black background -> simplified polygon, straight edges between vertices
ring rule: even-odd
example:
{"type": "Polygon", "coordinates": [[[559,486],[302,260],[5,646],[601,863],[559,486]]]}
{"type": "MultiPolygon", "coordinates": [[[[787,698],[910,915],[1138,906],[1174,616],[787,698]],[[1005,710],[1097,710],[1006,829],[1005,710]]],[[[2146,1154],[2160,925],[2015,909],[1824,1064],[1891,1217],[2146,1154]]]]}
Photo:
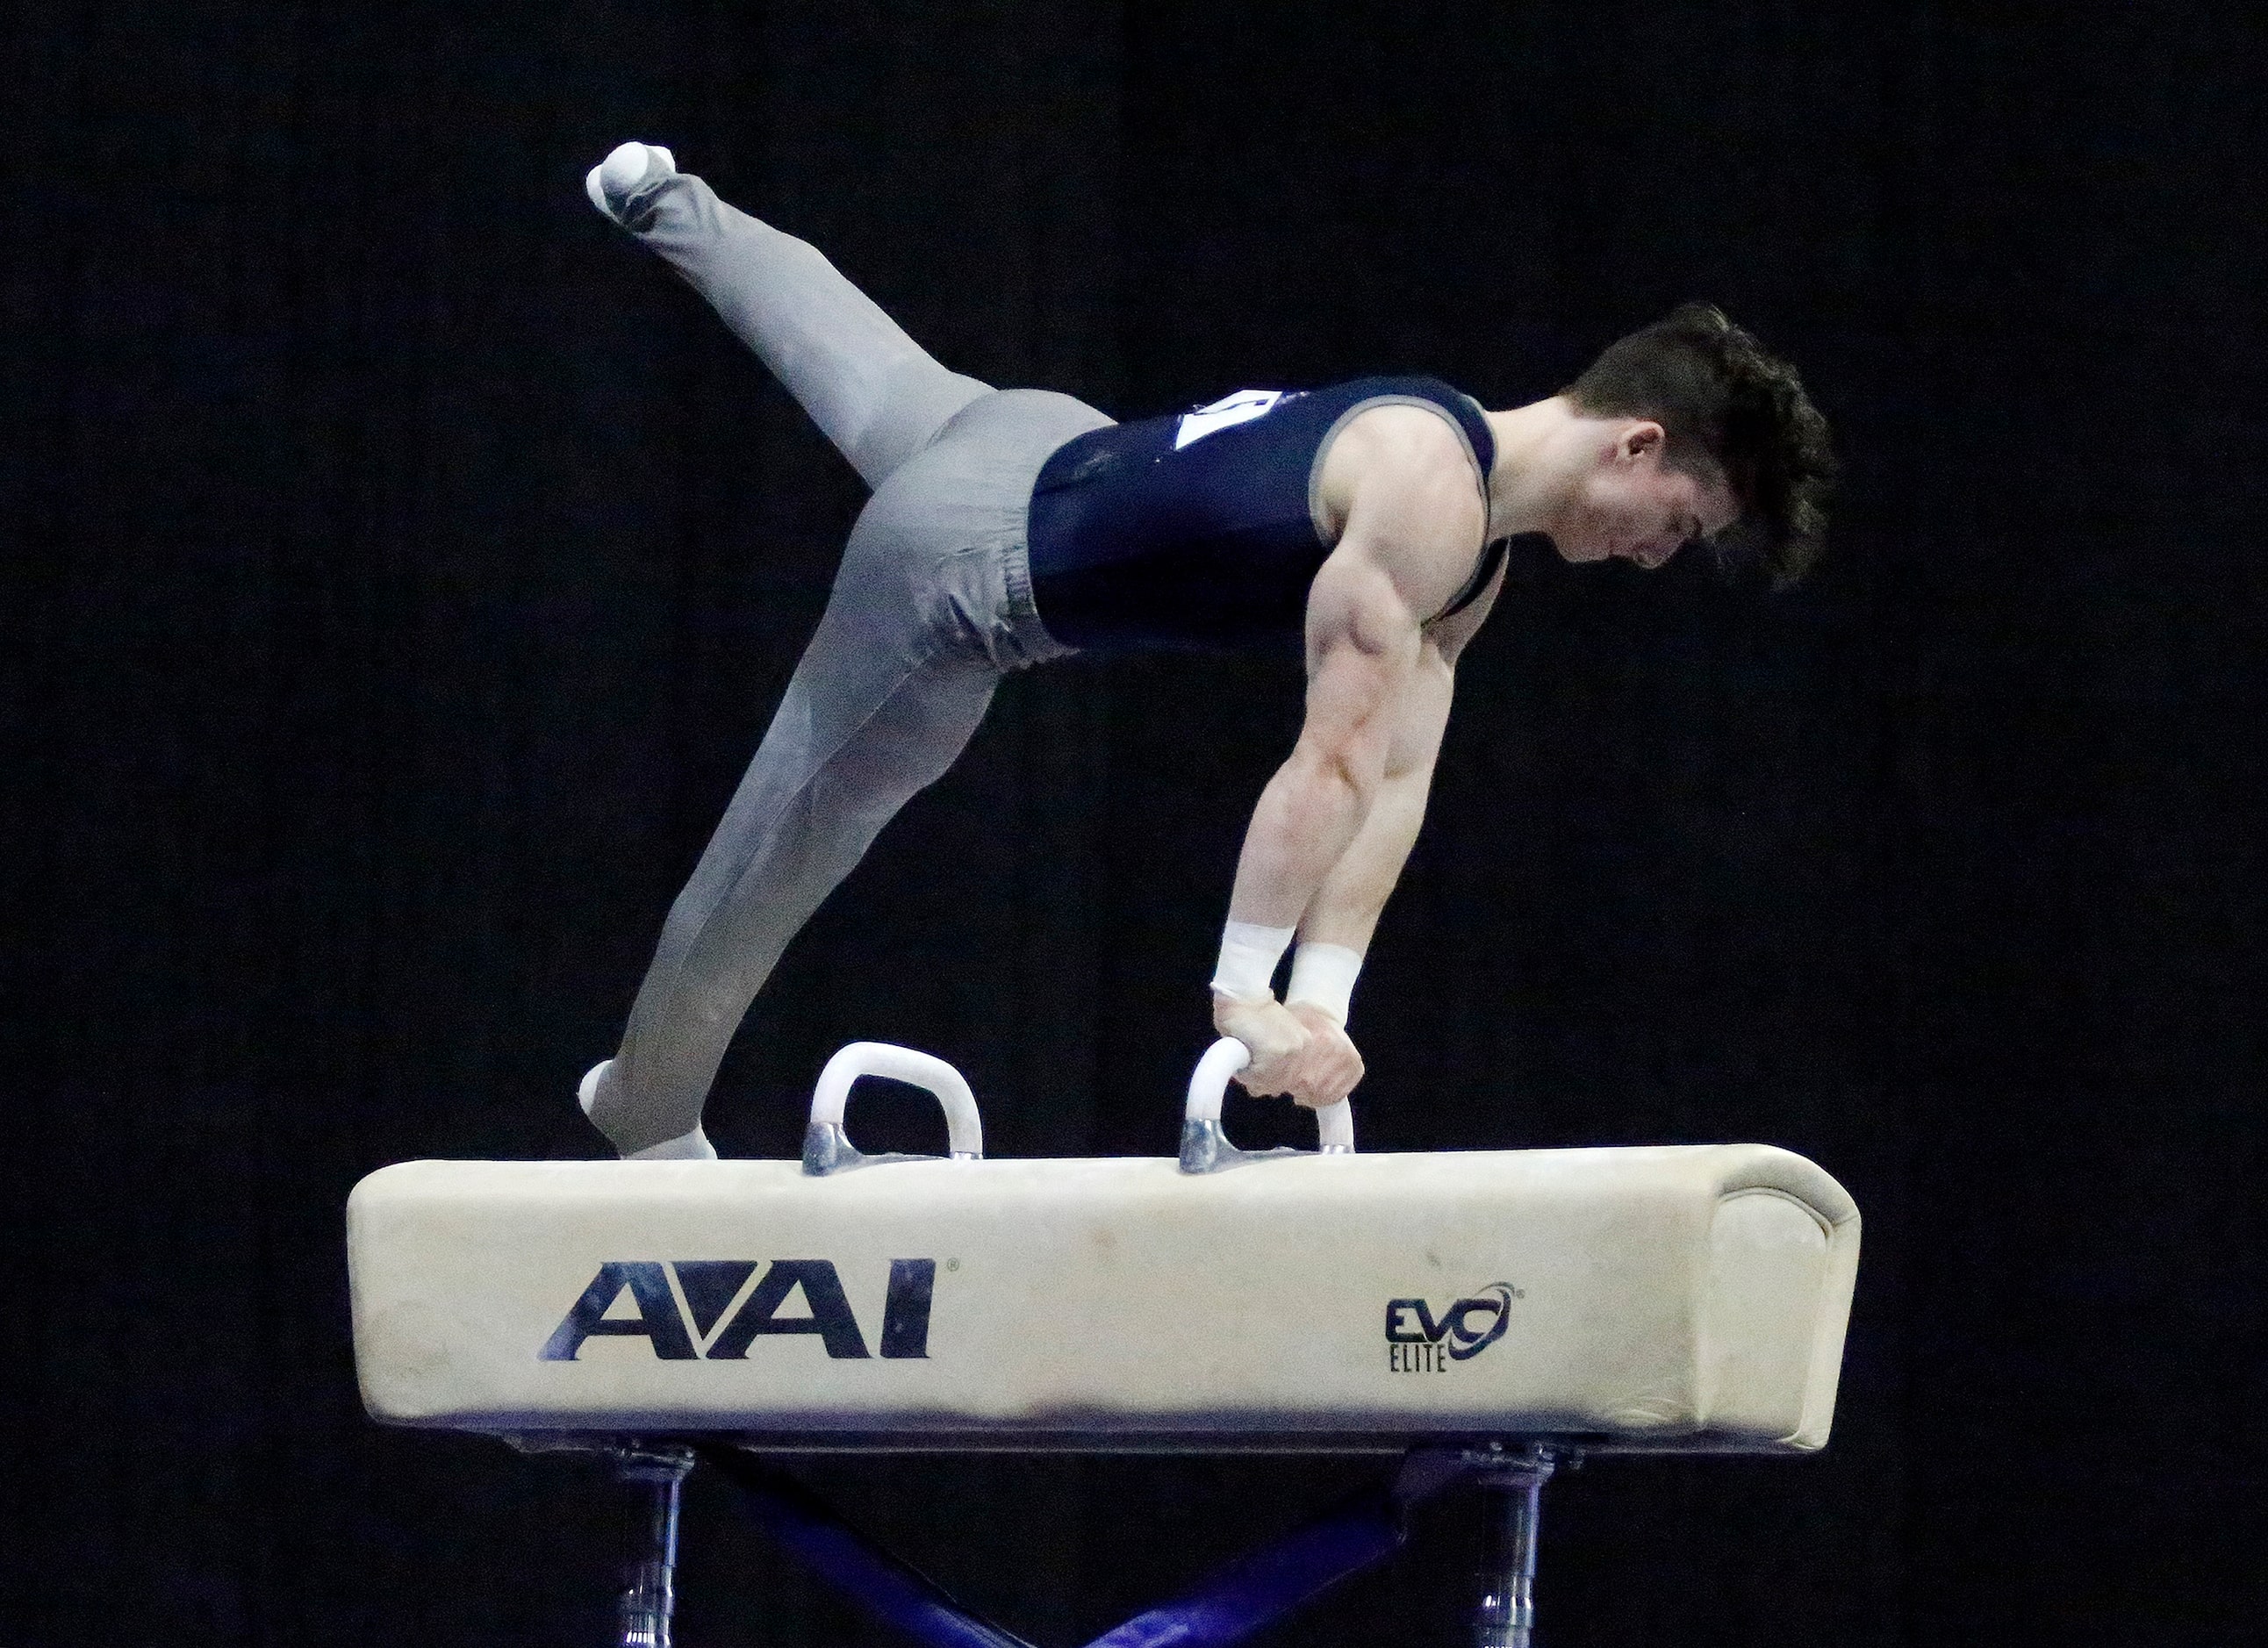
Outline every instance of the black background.
{"type": "MultiPolygon", "coordinates": [[[[1358,1004],[1366,1142],[1389,1150],[1760,1138],[1821,1161],[1866,1210],[1867,1241],[1832,1447],[1809,1461],[1603,1460],[1550,1490],[1541,1599],[1550,1643],[2237,1642],[2259,1608],[2260,784],[2263,248],[2257,130],[2268,48],[2251,7],[1341,3],[491,4],[49,5],[20,11],[4,38],[8,883],[3,1634],[9,1644],[600,1643],[626,1503],[588,1468],[368,1424],[351,1379],[339,1213],[359,1174],[411,1156],[595,1156],[571,1088],[612,1043],[659,925],[815,619],[859,489],[848,469],[688,291],[587,207],[581,173],[622,137],[663,141],[730,198],[815,242],[955,369],[1078,394],[1123,416],[1370,371],[1434,371],[1499,407],[1550,392],[1602,344],[1690,296],[1712,298],[1800,364],[1849,461],[1830,560],[1796,593],[1526,560],[1465,667],[1427,835],[1381,930],[1358,1004]]],[[[998,1154],[1167,1151],[1242,819],[1296,724],[1297,681],[1260,666],[1170,659],[1061,665],[1012,682],[965,761],[897,821],[759,998],[709,1112],[727,1152],[786,1156],[819,1063],[858,1036],[932,1048],[971,1074],[998,1154]]],[[[808,1473],[968,1596],[1049,1644],[1080,1641],[1362,1475],[1346,1461],[839,1461],[808,1473]]],[[[689,1646],[884,1640],[764,1547],[696,1476],[680,1635],[689,1646]]],[[[1472,1527],[1452,1501],[1399,1556],[1274,1634],[1278,1642],[1455,1641],[1472,1527]]],[[[861,1102],[872,1143],[924,1146],[934,1120],[887,1092],[861,1102]]],[[[1242,1132],[1296,1137],[1290,1118],[1248,1102],[1242,1132]]]]}

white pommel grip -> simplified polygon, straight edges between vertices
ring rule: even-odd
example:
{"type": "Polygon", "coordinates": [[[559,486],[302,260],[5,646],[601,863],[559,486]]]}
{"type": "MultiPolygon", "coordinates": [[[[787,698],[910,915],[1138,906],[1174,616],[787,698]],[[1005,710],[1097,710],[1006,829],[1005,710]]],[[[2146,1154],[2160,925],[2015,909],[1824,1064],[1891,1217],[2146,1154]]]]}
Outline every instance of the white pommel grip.
{"type": "MultiPolygon", "coordinates": [[[[1239,1040],[1224,1037],[1215,1041],[1198,1062],[1189,1084],[1184,1114],[1182,1166],[1185,1173],[1210,1172],[1270,1153],[1241,1151],[1228,1144],[1219,1126],[1227,1081],[1251,1063],[1251,1050],[1239,1040]]],[[[1355,1145],[1351,1100],[1344,1100],[1316,1110],[1320,1152],[1327,1155],[1352,1154],[1355,1145]]]]}
{"type": "Polygon", "coordinates": [[[892,1044],[862,1041],[843,1046],[825,1065],[814,1089],[806,1137],[805,1171],[818,1174],[841,1170],[865,1159],[850,1147],[843,1128],[849,1093],[858,1079],[871,1075],[924,1087],[939,1100],[946,1119],[949,1155],[955,1159],[981,1159],[983,1153],[982,1123],[975,1097],[966,1079],[947,1062],[931,1055],[892,1044]]]}
{"type": "Polygon", "coordinates": [[[1194,1070],[1188,1087],[1185,1112],[1185,1120],[1219,1121],[1227,1083],[1235,1075],[1249,1066],[1252,1052],[1243,1042],[1233,1038],[1225,1037],[1216,1041],[1201,1058],[1194,1070]]]}

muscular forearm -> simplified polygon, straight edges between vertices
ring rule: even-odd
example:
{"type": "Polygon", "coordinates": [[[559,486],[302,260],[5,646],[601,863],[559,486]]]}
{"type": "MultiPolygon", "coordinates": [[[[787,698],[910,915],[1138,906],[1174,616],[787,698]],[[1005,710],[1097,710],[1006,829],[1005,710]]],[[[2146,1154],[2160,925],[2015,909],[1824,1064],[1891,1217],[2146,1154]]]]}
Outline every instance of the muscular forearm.
{"type": "Polygon", "coordinates": [[[1431,775],[1430,767],[1389,778],[1381,784],[1362,825],[1327,872],[1297,924],[1301,941],[1340,945],[1359,955],[1366,952],[1378,920],[1399,878],[1421,828],[1425,813],[1431,775]]]}
{"type": "Polygon", "coordinates": [[[1343,946],[1359,954],[1366,951],[1378,919],[1396,883],[1423,823],[1433,771],[1454,693],[1454,670],[1441,651],[1429,647],[1410,677],[1396,705],[1381,782],[1362,824],[1326,872],[1299,922],[1300,936],[1306,942],[1343,946]]]}
{"type": "Polygon", "coordinates": [[[1256,807],[1241,852],[1230,908],[1231,919],[1271,928],[1295,927],[1334,867],[1357,837],[1371,809],[1378,785],[1348,771],[1344,764],[1302,747],[1274,775],[1256,807]]]}
{"type": "Polygon", "coordinates": [[[1423,760],[1363,784],[1358,775],[1321,776],[1297,756],[1275,776],[1248,832],[1228,931],[1214,982],[1216,1029],[1251,1047],[1255,1062],[1244,1080],[1257,1092],[1288,1092],[1303,1103],[1322,1105],[1344,1096],[1361,1078],[1362,1060],[1344,1029],[1359,959],[1422,822],[1436,736],[1423,747],[1423,760]],[[1269,994],[1267,978],[1295,925],[1305,938],[1284,1005],[1269,994]]]}

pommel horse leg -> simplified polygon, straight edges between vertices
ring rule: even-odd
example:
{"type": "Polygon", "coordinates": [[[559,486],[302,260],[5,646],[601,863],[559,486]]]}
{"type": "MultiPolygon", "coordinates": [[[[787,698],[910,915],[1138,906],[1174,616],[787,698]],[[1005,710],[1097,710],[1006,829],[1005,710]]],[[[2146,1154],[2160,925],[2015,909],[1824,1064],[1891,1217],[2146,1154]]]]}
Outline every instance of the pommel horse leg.
{"type": "Polygon", "coordinates": [[[618,1648],[670,1648],[681,1483],[694,1463],[693,1451],[681,1445],[630,1445],[613,1453],[618,1479],[648,1491],[646,1536],[641,1553],[625,1566],[625,1588],[620,1600],[618,1648]]]}
{"type": "Polygon", "coordinates": [[[536,1433],[505,1437],[507,1443],[524,1453],[593,1457],[608,1462],[618,1480],[645,1493],[640,1540],[623,1568],[623,1590],[619,1600],[616,1648],[671,1648],[681,1484],[696,1461],[693,1448],[679,1443],[646,1440],[634,1436],[577,1438],[536,1433]]]}
{"type": "Polygon", "coordinates": [[[1565,1456],[1572,1466],[1580,1461],[1550,1445],[1531,1443],[1509,1450],[1498,1444],[1466,1455],[1473,1466],[1484,1517],[1480,1574],[1481,1593],[1475,1621],[1475,1648],[1529,1648],[1535,1616],[1534,1588],[1542,1488],[1565,1456]]]}

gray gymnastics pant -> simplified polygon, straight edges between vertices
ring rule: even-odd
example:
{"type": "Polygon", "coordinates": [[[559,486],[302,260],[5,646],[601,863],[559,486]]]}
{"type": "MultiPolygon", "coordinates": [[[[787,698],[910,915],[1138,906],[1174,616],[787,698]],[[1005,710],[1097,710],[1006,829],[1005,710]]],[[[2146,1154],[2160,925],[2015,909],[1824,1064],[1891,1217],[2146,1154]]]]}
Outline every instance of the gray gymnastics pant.
{"type": "Polygon", "coordinates": [[[943,369],[814,249],[724,204],[699,178],[674,173],[646,183],[623,204],[620,220],[699,291],[797,399],[874,490],[851,532],[825,614],[725,816],[668,916],[616,1056],[599,1076],[589,1114],[624,1155],[693,1135],[718,1066],[745,1012],[790,940],[902,805],[950,767],[976,728],[1003,674],[1067,652],[1044,632],[1033,605],[1024,526],[1031,487],[1046,457],[1065,440],[1112,420],[1067,394],[991,387],[943,369]]]}

